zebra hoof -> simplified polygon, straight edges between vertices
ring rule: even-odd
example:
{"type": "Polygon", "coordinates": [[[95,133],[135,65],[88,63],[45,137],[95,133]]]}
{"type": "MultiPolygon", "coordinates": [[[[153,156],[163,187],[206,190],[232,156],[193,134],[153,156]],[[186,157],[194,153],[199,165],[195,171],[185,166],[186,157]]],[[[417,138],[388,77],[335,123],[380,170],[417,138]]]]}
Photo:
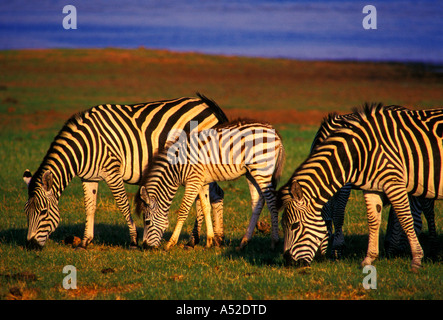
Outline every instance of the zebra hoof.
{"type": "Polygon", "coordinates": [[[224,237],[222,236],[215,236],[213,240],[213,245],[217,247],[219,247],[223,246],[224,242],[224,237]]]}
{"type": "Polygon", "coordinates": [[[277,239],[272,239],[271,242],[271,250],[275,250],[277,248],[279,241],[278,237],[277,239]]]}
{"type": "Polygon", "coordinates": [[[213,245],[213,238],[207,238],[206,248],[211,248],[213,245]]]}
{"type": "Polygon", "coordinates": [[[364,267],[367,265],[372,265],[372,262],[375,260],[369,257],[365,257],[365,259],[361,262],[361,266],[364,267]]]}
{"type": "Polygon", "coordinates": [[[334,260],[340,260],[343,256],[343,249],[332,249],[331,252],[331,259],[334,260]]]}
{"type": "Polygon", "coordinates": [[[169,251],[175,244],[176,243],[172,243],[170,240],[165,246],[165,251],[169,251]]]}
{"type": "Polygon", "coordinates": [[[420,272],[420,268],[421,269],[423,268],[421,264],[421,261],[412,261],[411,264],[411,271],[416,274],[420,272]]]}
{"type": "Polygon", "coordinates": [[[199,238],[193,237],[195,236],[191,236],[187,244],[185,245],[188,247],[194,248],[199,242],[199,238]]]}
{"type": "Polygon", "coordinates": [[[245,238],[243,238],[239,246],[240,247],[236,247],[236,250],[239,251],[243,250],[245,246],[246,247],[248,243],[248,240],[245,238]]]}

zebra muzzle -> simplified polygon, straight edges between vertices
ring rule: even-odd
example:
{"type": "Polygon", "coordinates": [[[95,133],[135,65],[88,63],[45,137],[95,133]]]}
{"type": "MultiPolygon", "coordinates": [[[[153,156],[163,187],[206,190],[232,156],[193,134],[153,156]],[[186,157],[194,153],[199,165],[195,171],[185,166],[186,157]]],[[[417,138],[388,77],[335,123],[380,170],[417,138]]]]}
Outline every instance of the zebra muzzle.
{"type": "Polygon", "coordinates": [[[32,240],[27,240],[26,243],[26,248],[32,250],[41,250],[43,249],[43,245],[42,245],[34,238],[30,239],[32,240]]]}
{"type": "Polygon", "coordinates": [[[158,249],[158,246],[154,246],[150,245],[145,241],[144,240],[142,247],[145,250],[153,250],[158,249]]]}
{"type": "Polygon", "coordinates": [[[302,268],[309,267],[310,265],[310,263],[306,260],[304,259],[294,260],[292,256],[289,251],[290,250],[286,250],[283,255],[285,260],[285,266],[288,267],[294,266],[296,268],[302,268]]]}

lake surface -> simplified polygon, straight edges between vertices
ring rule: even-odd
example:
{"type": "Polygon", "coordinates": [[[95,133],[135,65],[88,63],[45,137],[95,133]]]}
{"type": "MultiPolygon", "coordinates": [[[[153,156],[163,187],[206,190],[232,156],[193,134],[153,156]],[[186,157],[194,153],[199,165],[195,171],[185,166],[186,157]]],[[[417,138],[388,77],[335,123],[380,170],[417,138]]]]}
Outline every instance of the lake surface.
{"type": "Polygon", "coordinates": [[[130,0],[122,1],[112,0],[88,1],[60,0],[22,1],[0,2],[0,49],[45,48],[99,48],[108,47],[131,48],[143,47],[179,51],[192,51],[214,54],[293,58],[298,59],[396,61],[443,63],[443,1],[321,1],[272,1],[250,0],[214,1],[144,1],[130,0]],[[361,11],[368,4],[375,6],[377,18],[377,29],[364,29],[362,21],[368,14],[361,11]],[[64,29],[63,20],[69,15],[62,12],[64,5],[75,5],[77,17],[77,29],[64,29]]]}

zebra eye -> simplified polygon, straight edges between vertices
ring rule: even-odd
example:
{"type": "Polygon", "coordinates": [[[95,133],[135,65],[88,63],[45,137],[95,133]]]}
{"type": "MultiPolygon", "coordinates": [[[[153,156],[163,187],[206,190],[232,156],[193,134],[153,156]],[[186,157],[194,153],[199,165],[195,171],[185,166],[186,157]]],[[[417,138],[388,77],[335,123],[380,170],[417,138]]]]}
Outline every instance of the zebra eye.
{"type": "Polygon", "coordinates": [[[299,222],[296,222],[292,224],[291,227],[291,231],[293,231],[299,228],[299,222]]]}
{"type": "Polygon", "coordinates": [[[145,220],[145,225],[148,226],[151,224],[151,220],[145,220]]]}

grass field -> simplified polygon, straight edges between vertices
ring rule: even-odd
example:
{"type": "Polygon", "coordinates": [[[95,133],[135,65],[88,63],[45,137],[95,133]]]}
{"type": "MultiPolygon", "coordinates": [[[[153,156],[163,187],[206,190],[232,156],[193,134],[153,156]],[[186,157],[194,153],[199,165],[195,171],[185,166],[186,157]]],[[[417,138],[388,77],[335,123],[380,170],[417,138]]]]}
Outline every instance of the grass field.
{"type": "MultiPolygon", "coordinates": [[[[183,229],[179,245],[170,251],[159,250],[153,251],[130,250],[128,228],[105,184],[100,183],[94,242],[86,251],[78,251],[63,243],[67,236],[82,236],[85,222],[81,182],[75,178],[60,198],[61,223],[41,252],[29,251],[24,248],[27,226],[23,208],[27,198],[27,190],[21,176],[27,167],[34,172],[38,167],[55,135],[70,115],[94,105],[105,103],[133,103],[193,95],[197,90],[217,101],[230,117],[245,115],[274,123],[282,135],[288,156],[281,183],[285,183],[296,167],[306,156],[321,118],[329,112],[347,112],[367,101],[380,101],[412,107],[435,107],[443,105],[443,77],[426,65],[341,62],[311,62],[276,59],[259,59],[172,53],[165,51],[104,49],[98,50],[0,51],[0,299],[308,299],[443,299],[443,266],[441,262],[443,239],[442,203],[436,204],[436,219],[440,250],[435,261],[424,259],[424,268],[416,275],[409,270],[410,255],[387,259],[381,247],[381,256],[375,265],[377,269],[377,290],[365,290],[361,284],[364,277],[360,263],[367,251],[367,225],[364,202],[360,192],[353,192],[347,207],[344,228],[347,244],[344,258],[339,261],[324,260],[313,262],[309,271],[283,267],[282,249],[270,251],[270,235],[257,233],[242,253],[235,250],[245,232],[250,216],[250,199],[245,178],[220,184],[225,192],[225,223],[226,243],[225,247],[206,249],[202,245],[190,250],[183,247],[192,229],[195,213],[193,208],[183,229]],[[62,268],[72,264],[77,270],[77,290],[65,290],[62,285],[65,275],[62,268]]],[[[180,202],[181,192],[174,202],[165,239],[170,237],[180,202]]],[[[427,254],[427,223],[420,237],[427,254]]],[[[386,229],[387,211],[385,207],[381,233],[381,244],[386,229]]],[[[137,190],[137,186],[126,186],[131,200],[137,190]]],[[[140,235],[142,231],[142,220],[134,216],[140,235]]],[[[260,220],[271,221],[266,209],[260,220]]]]}

